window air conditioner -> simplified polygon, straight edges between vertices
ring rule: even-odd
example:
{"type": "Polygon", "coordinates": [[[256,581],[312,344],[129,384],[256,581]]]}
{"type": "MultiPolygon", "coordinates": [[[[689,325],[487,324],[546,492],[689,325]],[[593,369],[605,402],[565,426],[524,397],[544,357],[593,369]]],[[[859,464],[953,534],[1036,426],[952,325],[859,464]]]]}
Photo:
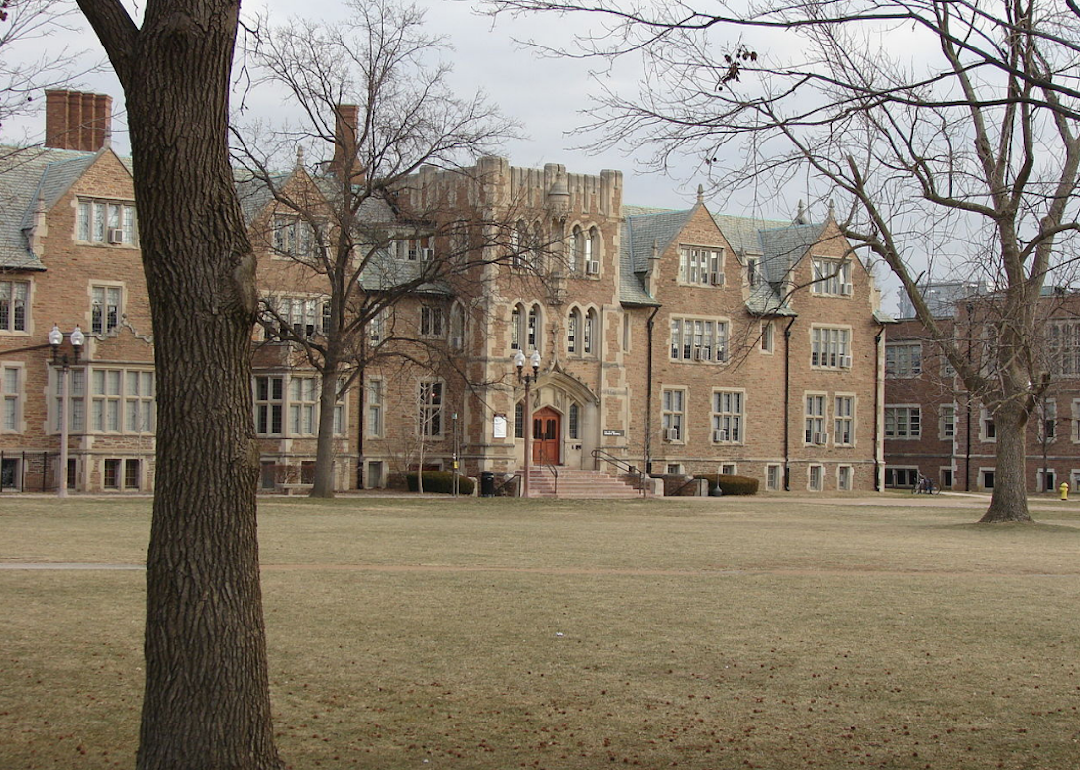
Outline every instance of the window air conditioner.
{"type": "Polygon", "coordinates": [[[119,244],[124,242],[124,231],[119,228],[110,228],[107,232],[107,239],[109,244],[119,244]]]}
{"type": "Polygon", "coordinates": [[[850,369],[852,366],[852,357],[849,355],[841,357],[841,367],[850,369]]]}
{"type": "Polygon", "coordinates": [[[699,347],[695,347],[693,350],[693,354],[692,356],[693,360],[698,361],[709,360],[703,348],[699,347]]]}
{"type": "Polygon", "coordinates": [[[586,263],[586,273],[589,275],[599,275],[600,265],[599,261],[592,260],[586,263]]]}
{"type": "Polygon", "coordinates": [[[710,283],[714,286],[725,286],[725,275],[721,272],[717,271],[710,274],[710,283]]]}
{"type": "Polygon", "coordinates": [[[713,435],[713,441],[717,442],[728,441],[728,432],[725,430],[714,430],[713,435]]]}
{"type": "Polygon", "coordinates": [[[434,248],[423,248],[419,250],[421,255],[421,260],[426,261],[432,261],[434,254],[434,248]]]}
{"type": "Polygon", "coordinates": [[[844,296],[848,296],[852,295],[853,291],[853,287],[851,283],[846,283],[841,286],[841,294],[844,296]]]}
{"type": "Polygon", "coordinates": [[[814,433],[814,444],[823,445],[827,444],[828,438],[828,433],[814,433]]]}
{"type": "Polygon", "coordinates": [[[679,438],[679,434],[678,429],[670,428],[665,431],[665,439],[668,441],[677,441],[679,438]]]}

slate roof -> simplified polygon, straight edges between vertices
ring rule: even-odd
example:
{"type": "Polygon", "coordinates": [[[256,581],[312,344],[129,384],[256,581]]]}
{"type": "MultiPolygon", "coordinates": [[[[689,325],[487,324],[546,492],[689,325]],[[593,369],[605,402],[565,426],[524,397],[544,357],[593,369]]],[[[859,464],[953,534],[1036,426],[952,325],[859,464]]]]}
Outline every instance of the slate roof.
{"type": "MultiPolygon", "coordinates": [[[[262,181],[252,177],[250,173],[242,169],[234,169],[234,179],[245,225],[250,226],[255,217],[269,205],[274,199],[271,188],[262,181]]],[[[273,175],[274,184],[278,186],[286,183],[291,174],[282,173],[273,175]]]]}
{"type": "Polygon", "coordinates": [[[674,238],[678,236],[688,220],[692,210],[648,209],[644,207],[625,206],[621,240],[620,267],[620,301],[625,304],[654,306],[660,304],[646,292],[643,280],[644,274],[648,268],[649,258],[654,252],[663,253],[674,238]]]}
{"type": "MultiPolygon", "coordinates": [[[[416,280],[421,274],[423,263],[398,259],[387,249],[380,249],[372,255],[361,276],[361,283],[368,290],[386,289],[416,280]]],[[[275,200],[270,186],[260,179],[254,179],[248,171],[236,170],[234,174],[245,223],[250,226],[259,213],[275,200]]],[[[393,230],[400,221],[394,209],[386,199],[378,197],[364,199],[356,215],[356,221],[373,229],[382,228],[393,230]]],[[[328,200],[332,201],[339,193],[337,180],[324,176],[311,176],[312,180],[328,200]]],[[[445,294],[450,292],[444,284],[424,283],[416,287],[416,292],[445,294]]],[[[288,183],[294,172],[283,172],[271,176],[273,186],[280,187],[288,183]]]]}
{"type": "Polygon", "coordinates": [[[1,147],[0,154],[4,159],[0,171],[0,201],[4,214],[0,219],[0,269],[29,270],[46,270],[39,256],[31,251],[26,231],[32,224],[39,199],[43,201],[46,210],[52,207],[90,165],[96,160],[100,153],[40,148],[25,148],[1,147]]]}
{"type": "MultiPolygon", "coordinates": [[[[722,215],[712,215],[714,221],[739,258],[757,257],[763,279],[751,292],[745,306],[752,313],[762,315],[795,315],[777,289],[795,264],[820,237],[825,224],[795,224],[788,222],[722,215]]],[[[624,205],[624,221],[622,235],[620,300],[627,305],[655,305],[659,304],[645,290],[644,275],[648,268],[648,259],[655,249],[662,254],[683,230],[694,209],[670,210],[624,205]]]]}
{"type": "MultiPolygon", "coordinates": [[[[257,215],[273,202],[274,196],[270,186],[266,184],[260,179],[253,178],[249,171],[237,169],[233,172],[245,224],[250,225],[257,215]]],[[[396,213],[386,200],[372,197],[363,201],[357,214],[357,221],[370,225],[389,224],[396,221],[396,213]]],[[[328,177],[316,176],[311,178],[328,200],[332,200],[338,192],[338,184],[328,177]]],[[[288,183],[294,172],[283,172],[271,175],[272,184],[279,188],[288,183]]]]}

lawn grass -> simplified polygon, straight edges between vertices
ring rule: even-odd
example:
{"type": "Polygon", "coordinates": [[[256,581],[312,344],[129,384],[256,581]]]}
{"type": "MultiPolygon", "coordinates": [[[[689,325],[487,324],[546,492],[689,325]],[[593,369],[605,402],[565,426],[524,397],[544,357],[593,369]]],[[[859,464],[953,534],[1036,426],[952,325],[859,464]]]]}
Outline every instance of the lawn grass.
{"type": "MultiPolygon", "coordinates": [[[[593,768],[611,766],[707,768],[1063,768],[1080,766],[1080,506],[1039,504],[1036,526],[974,527],[984,501],[946,497],[914,501],[898,496],[830,500],[781,497],[618,503],[421,499],[262,500],[260,534],[276,730],[283,757],[292,768],[593,768]]],[[[135,571],[0,569],[0,768],[107,768],[133,765],[141,687],[142,573],[135,571]]],[[[0,508],[0,562],[141,562],[147,544],[149,500],[4,499],[0,508]]]]}

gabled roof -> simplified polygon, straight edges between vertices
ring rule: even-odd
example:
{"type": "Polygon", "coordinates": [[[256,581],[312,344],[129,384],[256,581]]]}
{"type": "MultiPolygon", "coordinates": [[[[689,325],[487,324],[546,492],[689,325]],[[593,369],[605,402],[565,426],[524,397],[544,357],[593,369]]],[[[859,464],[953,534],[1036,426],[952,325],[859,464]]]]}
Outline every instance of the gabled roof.
{"type": "Polygon", "coordinates": [[[766,280],[772,284],[785,280],[796,265],[813,245],[819,241],[825,229],[826,224],[789,224],[769,229],[762,229],[759,233],[761,253],[761,266],[766,280]]]}
{"type": "MultiPolygon", "coordinates": [[[[423,262],[398,259],[389,248],[379,248],[371,255],[360,277],[361,284],[367,290],[378,291],[417,281],[421,277],[424,266],[423,262]]],[[[269,181],[253,177],[249,171],[235,170],[234,176],[245,222],[248,226],[276,199],[271,186],[281,189],[291,181],[298,172],[295,170],[271,175],[269,181]]],[[[398,227],[409,229],[409,225],[402,223],[390,201],[380,195],[363,199],[355,216],[355,221],[358,225],[391,232],[398,227]]],[[[314,175],[308,177],[330,207],[340,192],[338,181],[326,175],[314,175]]],[[[444,285],[433,283],[423,283],[416,286],[417,293],[447,294],[450,290],[444,285]]],[[[385,233],[379,232],[379,238],[385,237],[385,233]]]]}
{"type": "Polygon", "coordinates": [[[33,224],[40,200],[46,210],[52,207],[105,150],[98,152],[89,152],[43,148],[25,148],[1,147],[0,152],[4,159],[0,168],[0,202],[6,214],[0,218],[0,269],[31,270],[46,270],[39,256],[31,251],[27,231],[33,224]]]}
{"type": "MultiPolygon", "coordinates": [[[[245,223],[248,227],[260,213],[276,199],[272,188],[281,189],[290,182],[297,172],[295,171],[277,173],[270,175],[270,185],[264,179],[254,177],[248,170],[236,169],[233,173],[245,223]]],[[[355,218],[360,223],[372,225],[390,224],[397,220],[396,212],[387,200],[381,197],[369,197],[362,202],[355,218]]],[[[337,181],[325,176],[313,176],[309,178],[327,201],[333,201],[339,192],[337,181]]]]}
{"type": "MultiPolygon", "coordinates": [[[[269,205],[273,202],[274,196],[271,187],[262,180],[254,177],[245,169],[234,169],[233,174],[237,192],[245,225],[250,226],[254,219],[269,205]]],[[[292,175],[292,172],[275,174],[271,176],[274,186],[280,187],[288,182],[292,175]]]]}
{"type": "Polygon", "coordinates": [[[739,257],[750,256],[762,256],[763,252],[760,235],[763,230],[790,226],[790,222],[760,219],[755,217],[739,217],[728,215],[713,215],[714,221],[739,257]]]}
{"type": "MultiPolygon", "coordinates": [[[[740,260],[750,257],[758,257],[760,274],[765,278],[753,288],[746,303],[747,311],[757,315],[796,315],[778,291],[793,267],[820,238],[825,224],[793,224],[789,222],[709,214],[740,260]]],[[[663,253],[680,234],[688,222],[695,209],[679,210],[650,209],[645,207],[625,206],[622,239],[620,300],[625,304],[658,304],[645,290],[643,280],[650,256],[655,252],[663,253]]]]}
{"type": "Polygon", "coordinates": [[[642,278],[648,268],[649,260],[653,253],[662,254],[683,229],[693,209],[685,210],[651,209],[644,207],[624,206],[625,219],[622,225],[620,259],[620,300],[623,304],[654,306],[660,304],[647,293],[642,278]]]}
{"type": "Polygon", "coordinates": [[[693,209],[686,210],[655,210],[649,213],[630,214],[625,216],[624,242],[629,254],[634,272],[642,272],[647,269],[649,257],[653,254],[654,246],[659,253],[663,253],[669,245],[681,232],[689,219],[693,209]]]}

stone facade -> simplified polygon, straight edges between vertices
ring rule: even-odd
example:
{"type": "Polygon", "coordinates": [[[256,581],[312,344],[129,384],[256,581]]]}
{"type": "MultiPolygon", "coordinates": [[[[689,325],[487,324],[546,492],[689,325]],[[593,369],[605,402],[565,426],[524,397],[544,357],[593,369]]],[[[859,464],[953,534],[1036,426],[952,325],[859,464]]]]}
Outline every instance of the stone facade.
{"type": "MultiPolygon", "coordinates": [[[[878,489],[883,479],[884,333],[886,322],[872,278],[831,223],[760,221],[713,215],[701,199],[684,212],[624,206],[621,173],[575,174],[554,163],[539,169],[515,168],[502,158],[483,158],[467,173],[422,169],[396,202],[397,212],[423,211],[429,219],[470,221],[485,230],[465,271],[398,303],[390,320],[402,347],[424,337],[426,356],[387,357],[368,365],[342,400],[335,444],[335,484],[342,489],[384,486],[392,474],[418,467],[514,473],[525,465],[525,419],[533,417],[532,464],[614,471],[614,462],[659,473],[737,473],[760,478],[762,489],[833,492],[878,489]],[[512,358],[518,351],[541,358],[528,409],[512,358]],[[432,307],[443,321],[431,328],[432,307]]],[[[105,145],[93,150],[46,149],[28,179],[39,195],[23,196],[33,225],[1,262],[0,283],[28,290],[23,321],[15,323],[13,299],[0,333],[6,421],[0,427],[6,487],[30,490],[56,488],[60,364],[54,364],[46,338],[54,323],[67,334],[78,325],[88,338],[71,376],[70,481],[76,491],[147,490],[153,487],[152,334],[134,222],[123,217],[133,198],[129,166],[105,145]]],[[[311,420],[313,373],[293,346],[255,333],[253,341],[255,416],[266,491],[306,482],[316,452],[311,420]]],[[[259,261],[259,286],[265,297],[322,301],[318,276],[273,253],[275,216],[287,212],[265,195],[241,196],[259,261]]],[[[450,249],[446,238],[434,238],[427,249],[450,249]]],[[[319,185],[303,173],[289,183],[319,185]]],[[[50,116],[74,114],[50,103],[50,116]]],[[[50,126],[49,135],[69,135],[63,126],[50,126]]],[[[74,354],[66,338],[59,353],[74,354]]]]}

